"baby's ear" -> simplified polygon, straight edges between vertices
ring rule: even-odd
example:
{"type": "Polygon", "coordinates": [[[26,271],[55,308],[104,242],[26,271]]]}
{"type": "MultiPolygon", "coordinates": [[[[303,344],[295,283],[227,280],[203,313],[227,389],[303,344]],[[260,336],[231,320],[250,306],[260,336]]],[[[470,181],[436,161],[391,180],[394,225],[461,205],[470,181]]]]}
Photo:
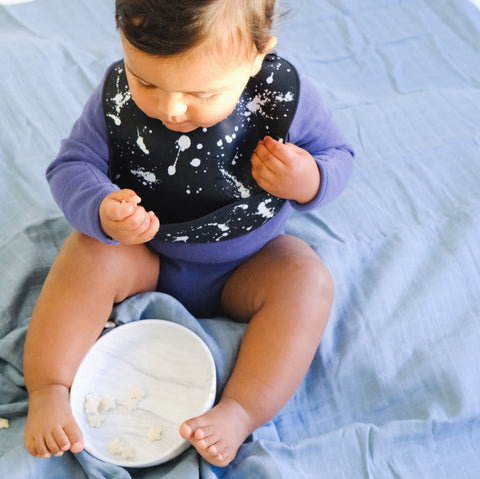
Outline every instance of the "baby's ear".
{"type": "Polygon", "coordinates": [[[278,41],[277,37],[273,36],[270,36],[265,47],[264,52],[267,54],[271,52],[275,47],[278,41]]]}
{"type": "Polygon", "coordinates": [[[266,43],[264,51],[257,53],[253,64],[251,76],[255,76],[260,70],[262,66],[265,56],[273,50],[277,43],[277,38],[271,35],[266,43]]]}

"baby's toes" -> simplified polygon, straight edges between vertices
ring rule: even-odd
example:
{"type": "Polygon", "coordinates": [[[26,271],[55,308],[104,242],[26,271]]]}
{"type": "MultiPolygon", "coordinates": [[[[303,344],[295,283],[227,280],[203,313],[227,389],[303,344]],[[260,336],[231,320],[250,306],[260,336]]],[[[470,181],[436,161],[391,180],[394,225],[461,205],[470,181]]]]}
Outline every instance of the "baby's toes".
{"type": "Polygon", "coordinates": [[[196,429],[193,435],[194,439],[198,440],[202,440],[207,438],[211,436],[214,432],[214,430],[212,426],[206,425],[208,426],[203,426],[196,428],[196,429]]]}
{"type": "Polygon", "coordinates": [[[59,425],[52,433],[53,439],[58,447],[58,451],[54,452],[49,446],[51,452],[55,455],[60,455],[65,451],[67,451],[70,447],[70,442],[66,434],[63,429],[59,425]]]}
{"type": "Polygon", "coordinates": [[[183,438],[187,440],[191,440],[194,432],[193,428],[190,426],[188,422],[185,422],[180,425],[179,432],[182,438],[183,438]]]}
{"type": "Polygon", "coordinates": [[[211,447],[218,442],[219,439],[217,435],[213,434],[210,434],[197,441],[197,446],[205,450],[209,449],[211,447]]]}
{"type": "Polygon", "coordinates": [[[33,448],[35,457],[44,458],[49,458],[51,454],[50,453],[48,448],[43,437],[39,436],[34,438],[34,444],[33,448]]]}
{"type": "Polygon", "coordinates": [[[52,434],[45,437],[45,442],[49,452],[54,455],[57,456],[64,454],[62,449],[57,442],[55,437],[53,433],[52,434]]]}
{"type": "Polygon", "coordinates": [[[62,429],[66,435],[68,439],[68,444],[67,449],[70,448],[71,452],[76,453],[82,451],[84,447],[83,436],[79,428],[75,422],[71,425],[66,426],[62,429]]]}
{"type": "Polygon", "coordinates": [[[231,454],[228,453],[228,449],[222,441],[218,441],[214,444],[213,444],[207,448],[207,454],[211,457],[211,461],[215,466],[223,467],[229,464],[233,458],[231,454]]]}
{"type": "Polygon", "coordinates": [[[213,426],[203,424],[200,418],[194,418],[188,420],[181,424],[179,431],[180,435],[185,439],[195,442],[197,442],[203,439],[212,434],[213,430],[213,426]]]}
{"type": "Polygon", "coordinates": [[[24,441],[24,445],[31,455],[35,457],[38,454],[36,448],[35,441],[34,437],[29,436],[25,435],[24,441]]]}

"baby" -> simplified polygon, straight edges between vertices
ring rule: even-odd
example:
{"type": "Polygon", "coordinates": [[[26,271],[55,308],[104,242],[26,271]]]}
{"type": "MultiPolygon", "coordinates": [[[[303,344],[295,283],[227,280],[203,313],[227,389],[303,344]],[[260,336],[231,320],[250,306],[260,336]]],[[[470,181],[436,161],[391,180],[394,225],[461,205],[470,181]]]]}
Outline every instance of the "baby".
{"type": "Polygon", "coordinates": [[[116,0],[116,18],[123,47],[123,60],[110,67],[46,173],[54,196],[75,230],[66,240],[49,273],[33,313],[25,344],[24,371],[29,397],[29,409],[25,431],[25,445],[32,455],[45,458],[83,450],[83,436],[69,409],[69,389],[81,359],[99,336],[114,304],[140,292],[163,291],[179,299],[195,316],[211,317],[218,313],[248,324],[235,367],[216,405],[204,414],[184,421],[179,431],[211,465],[227,466],[235,457],[241,444],[254,430],[274,417],[294,393],[309,368],[327,323],[333,299],[333,280],[317,254],[302,240],[283,233],[291,209],[308,210],[332,200],[344,189],[351,171],[353,154],[312,84],[287,61],[271,53],[277,41],[271,34],[275,0],[175,0],[116,0]]]}

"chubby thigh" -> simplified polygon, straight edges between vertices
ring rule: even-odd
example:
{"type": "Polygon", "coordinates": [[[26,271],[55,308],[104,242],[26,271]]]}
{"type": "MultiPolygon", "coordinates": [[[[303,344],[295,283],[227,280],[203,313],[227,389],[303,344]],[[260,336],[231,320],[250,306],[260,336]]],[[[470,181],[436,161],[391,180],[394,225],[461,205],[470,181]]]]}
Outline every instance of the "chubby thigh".
{"type": "Polygon", "coordinates": [[[329,310],[333,299],[333,282],[329,272],[315,251],[301,239],[290,235],[282,234],[272,240],[238,267],[227,281],[223,290],[221,300],[222,308],[226,314],[239,321],[247,322],[262,308],[267,306],[280,312],[287,310],[296,316],[304,311],[308,317],[311,312],[308,308],[313,308],[318,300],[325,303],[324,307],[329,310]]]}
{"type": "Polygon", "coordinates": [[[148,247],[142,244],[136,245],[108,245],[75,230],[66,240],[55,261],[49,274],[50,280],[55,279],[59,285],[63,284],[63,279],[68,278],[67,284],[70,290],[85,297],[90,297],[94,300],[98,299],[99,304],[105,301],[110,308],[112,302],[117,303],[134,294],[149,291],[154,291],[159,269],[159,258],[148,247]]]}

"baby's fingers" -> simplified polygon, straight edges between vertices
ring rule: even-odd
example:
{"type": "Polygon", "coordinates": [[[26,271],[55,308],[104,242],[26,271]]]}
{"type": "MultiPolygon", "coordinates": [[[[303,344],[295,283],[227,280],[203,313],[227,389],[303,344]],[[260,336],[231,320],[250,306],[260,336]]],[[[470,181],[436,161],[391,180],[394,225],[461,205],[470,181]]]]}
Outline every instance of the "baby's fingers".
{"type": "Polygon", "coordinates": [[[136,209],[136,205],[132,203],[123,200],[119,202],[117,201],[112,202],[107,209],[106,212],[110,220],[115,221],[119,221],[123,220],[127,218],[134,213],[136,209]]]}
{"type": "Polygon", "coordinates": [[[107,197],[104,201],[101,206],[103,215],[110,221],[119,221],[123,220],[127,218],[136,212],[138,203],[140,200],[137,196],[138,202],[136,199],[128,200],[117,198],[107,197]]]}
{"type": "Polygon", "coordinates": [[[137,234],[137,241],[140,243],[148,242],[155,236],[159,229],[160,224],[159,220],[155,214],[151,210],[147,215],[145,221],[142,226],[138,229],[137,234]]]}
{"type": "MultiPolygon", "coordinates": [[[[131,233],[135,233],[143,228],[146,222],[149,222],[149,216],[145,209],[141,206],[136,206],[134,210],[130,215],[126,216],[120,224],[122,225],[125,230],[131,233]]],[[[125,204],[121,206],[125,206],[125,204]]]]}
{"type": "Polygon", "coordinates": [[[146,242],[153,238],[153,237],[157,232],[159,228],[159,221],[153,212],[147,213],[143,207],[139,206],[136,210],[135,213],[123,221],[118,223],[123,225],[124,233],[120,239],[121,242],[125,244],[137,244],[146,242]]]}
{"type": "Polygon", "coordinates": [[[124,189],[112,193],[106,196],[102,202],[100,209],[101,216],[102,216],[111,221],[119,221],[124,219],[133,213],[141,200],[139,196],[132,190],[124,189]]]}

